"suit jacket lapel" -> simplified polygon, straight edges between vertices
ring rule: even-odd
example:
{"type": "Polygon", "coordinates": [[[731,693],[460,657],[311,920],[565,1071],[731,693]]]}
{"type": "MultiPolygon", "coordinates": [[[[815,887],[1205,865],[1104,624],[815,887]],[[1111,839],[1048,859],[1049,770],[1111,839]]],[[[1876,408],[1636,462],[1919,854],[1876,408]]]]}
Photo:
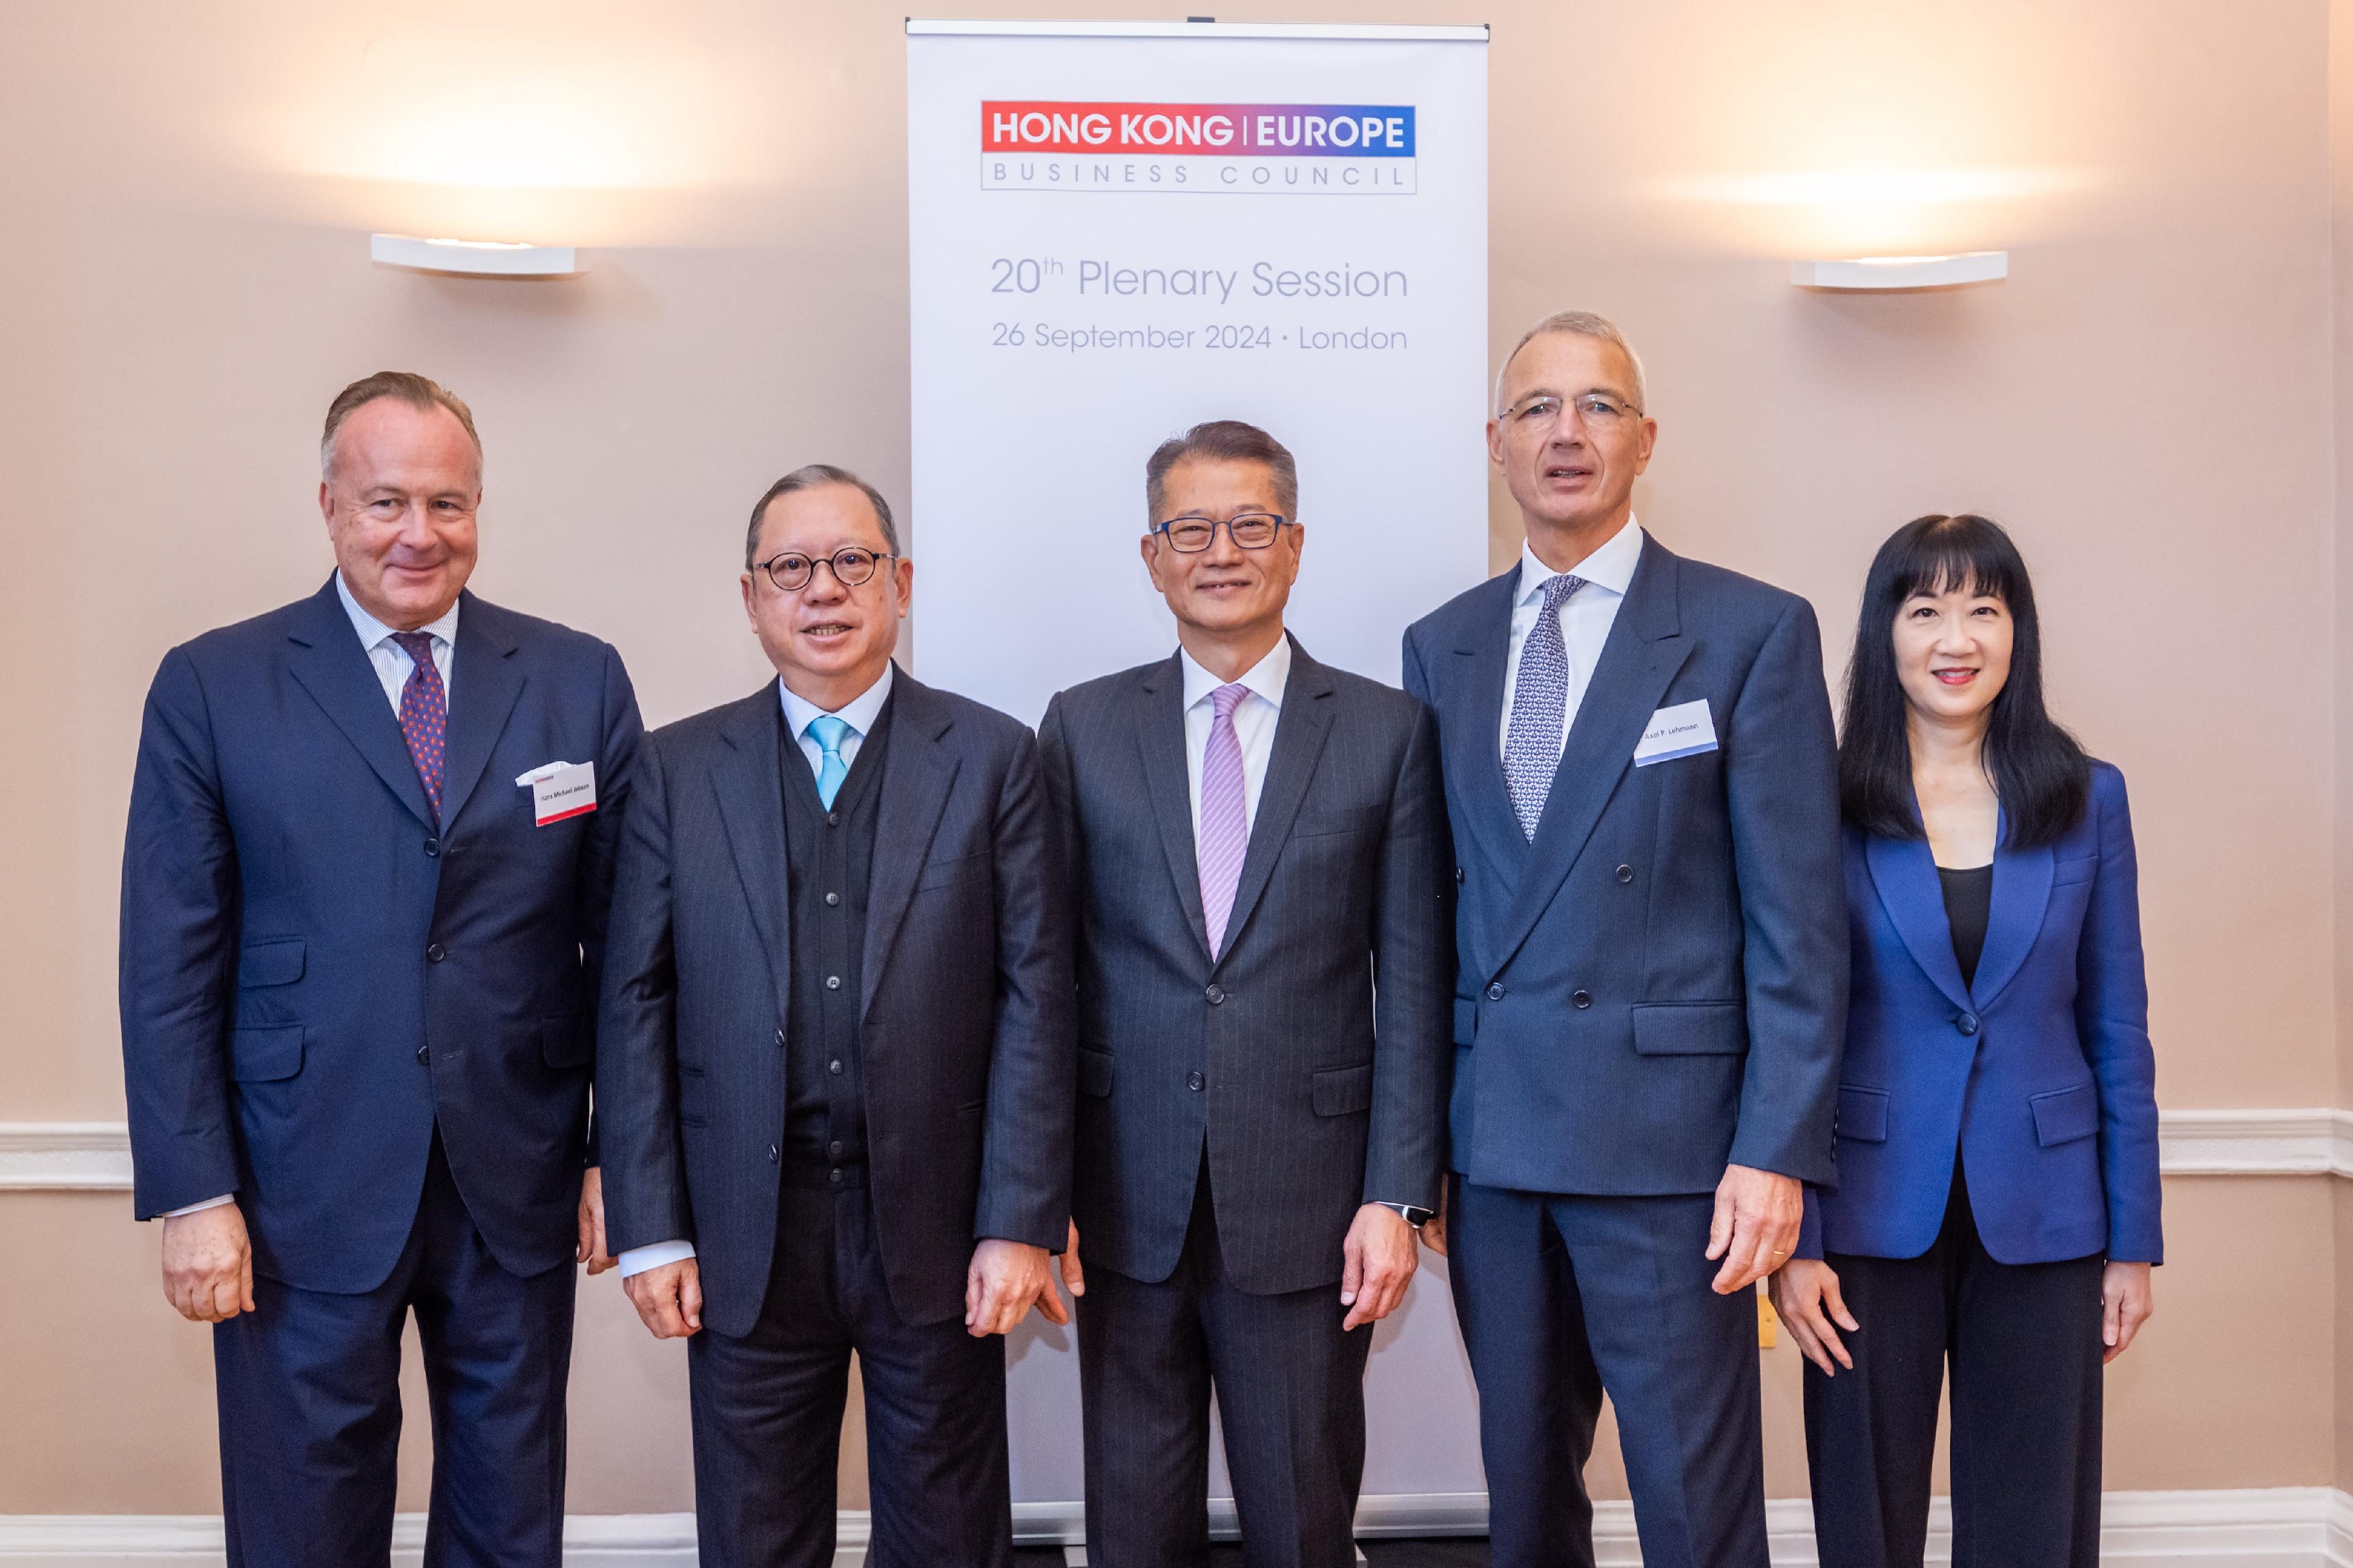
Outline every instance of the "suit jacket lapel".
{"type": "MultiPolygon", "coordinates": [[[[1164,664],[1151,668],[1143,683],[1144,700],[1137,705],[1137,736],[1151,808],[1160,833],[1170,875],[1195,940],[1205,959],[1209,958],[1194,837],[1191,789],[1186,747],[1182,670],[1179,657],[1173,655],[1164,664]]],[[[1229,916],[1229,931],[1236,929],[1235,920],[1229,916]]]]}
{"type": "MultiPolygon", "coordinates": [[[[1320,757],[1334,720],[1333,683],[1329,673],[1292,639],[1293,660],[1255,817],[1252,823],[1227,927],[1223,957],[1232,952],[1281,855],[1320,757]]],[[[1190,826],[1189,800],[1185,823],[1190,826]]]]}
{"type": "Polygon", "coordinates": [[[445,831],[457,818],[482,776],[491,752],[527,681],[512,637],[504,635],[503,615],[493,606],[485,605],[470,593],[461,594],[457,641],[452,660],[441,816],[445,831]]]}
{"type": "Polygon", "coordinates": [[[1978,1012],[1989,1006],[2022,964],[2042,928],[2052,883],[2055,858],[2050,846],[2020,851],[2007,847],[2007,818],[2001,822],[1994,867],[1987,936],[1971,989],[1978,1012]]]}
{"type": "Polygon", "coordinates": [[[1573,721],[1535,837],[1528,845],[1528,861],[1490,972],[1501,969],[1527,938],[1568,873],[1631,763],[1632,754],[1660,701],[1692,651],[1681,636],[1675,557],[1646,535],[1643,552],[1573,721]]]}
{"type": "Polygon", "coordinates": [[[331,580],[289,637],[293,646],[289,666],[290,672],[389,789],[427,829],[433,828],[433,816],[397,718],[385,697],[366,649],[363,647],[331,580]]]}
{"type": "Polygon", "coordinates": [[[889,752],[881,787],[862,959],[860,1016],[871,1010],[958,769],[958,759],[939,740],[953,725],[952,712],[934,693],[902,670],[893,673],[889,752]]]}
{"type": "MultiPolygon", "coordinates": [[[[1957,1007],[1968,1011],[1972,1005],[1968,990],[1962,984],[1932,852],[1926,838],[1898,840],[1873,836],[1865,840],[1866,860],[1884,910],[1918,967],[1957,1007]]],[[[2001,871],[1995,872],[1996,896],[2000,896],[2001,871]]]]}
{"type": "Polygon", "coordinates": [[[790,932],[786,895],[787,852],[783,826],[782,776],[779,765],[780,710],[774,682],[737,704],[721,730],[728,751],[718,756],[711,780],[771,979],[779,1019],[789,1016],[789,965],[786,961],[790,932]]]}
{"type": "Polygon", "coordinates": [[[1493,858],[1505,866],[1520,864],[1527,853],[1527,844],[1510,800],[1502,764],[1501,736],[1511,621],[1520,573],[1516,565],[1478,590],[1452,650],[1470,685],[1467,722],[1451,726],[1445,734],[1443,763],[1448,776],[1457,781],[1472,829],[1493,858]]]}

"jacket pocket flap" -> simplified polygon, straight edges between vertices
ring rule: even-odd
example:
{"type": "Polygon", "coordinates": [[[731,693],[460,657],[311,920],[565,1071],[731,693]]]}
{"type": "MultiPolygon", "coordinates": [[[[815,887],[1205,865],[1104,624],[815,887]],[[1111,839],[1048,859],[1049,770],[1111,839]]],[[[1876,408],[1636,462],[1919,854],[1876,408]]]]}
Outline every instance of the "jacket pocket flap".
{"type": "Polygon", "coordinates": [[[1326,812],[1303,813],[1295,819],[1291,836],[1294,838],[1325,836],[1360,830],[1378,826],[1385,814],[1385,809],[1377,805],[1326,812]]]}
{"type": "Polygon", "coordinates": [[[917,891],[952,885],[984,874],[988,870],[991,856],[986,850],[952,858],[927,863],[917,883],[917,891]]]}
{"type": "Polygon", "coordinates": [[[1890,1096],[1887,1090],[1841,1084],[1838,1089],[1833,1136],[1856,1142],[1884,1142],[1887,1139],[1890,1096]]]}
{"type": "Polygon", "coordinates": [[[1631,1011],[1635,1050],[1642,1055],[1742,1054],[1748,1048],[1743,1004],[1732,1003],[1638,1005],[1631,1011]]]}
{"type": "Polygon", "coordinates": [[[2056,859],[2053,866],[2052,881],[2055,886],[2092,880],[2095,877],[2099,861],[2097,855],[2079,858],[2056,859]]]}
{"type": "Polygon", "coordinates": [[[263,987],[290,984],[301,979],[306,969],[306,943],[300,938],[269,941],[247,945],[240,953],[237,983],[242,987],[263,987]]]}
{"type": "Polygon", "coordinates": [[[2090,1136],[2098,1130],[2099,1106],[2096,1086],[2091,1083],[2029,1097],[2039,1145],[2049,1147],[2090,1136]]]}
{"type": "Polygon", "coordinates": [[[1113,1071],[1113,1058],[1111,1053],[1082,1047],[1078,1049],[1077,1079],[1080,1093],[1098,1099],[1111,1094],[1113,1071]]]}
{"type": "Polygon", "coordinates": [[[563,1069],[575,1068],[588,1065],[594,1057],[594,1038],[586,1016],[574,1015],[544,1018],[542,1022],[540,1034],[543,1058],[548,1067],[563,1069]]]}
{"type": "Polygon", "coordinates": [[[1467,1047],[1474,1044],[1477,1031],[1477,1005],[1475,1001],[1456,996],[1453,1000],[1453,1024],[1452,1041],[1455,1045],[1467,1047]]]}
{"type": "Polygon", "coordinates": [[[1371,1106],[1375,1064],[1366,1063],[1361,1065],[1317,1070],[1312,1074],[1313,1110],[1317,1116],[1332,1117],[1365,1111],[1371,1106]]]}
{"type": "Polygon", "coordinates": [[[241,1082],[276,1081],[292,1078],[301,1070],[304,1054],[304,1026],[298,1025],[234,1029],[230,1038],[230,1058],[232,1077],[241,1082]]]}

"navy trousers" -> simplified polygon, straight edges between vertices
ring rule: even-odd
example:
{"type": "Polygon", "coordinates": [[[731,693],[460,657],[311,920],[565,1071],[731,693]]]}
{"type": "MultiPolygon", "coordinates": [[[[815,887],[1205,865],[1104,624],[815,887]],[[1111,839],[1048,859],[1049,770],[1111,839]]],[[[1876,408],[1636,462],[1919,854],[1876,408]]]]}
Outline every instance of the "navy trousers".
{"type": "Polygon", "coordinates": [[[1803,1397],[1817,1537],[1822,1568],[1916,1568],[1924,1562],[1939,1400],[1951,1366],[1952,1562],[1956,1568],[2098,1568],[2103,1418],[2102,1257],[2020,1266],[1999,1263],[1984,1249],[1957,1171],[1942,1231],[1926,1254],[1908,1260],[1832,1254],[1828,1258],[1861,1331],[1841,1335],[1856,1365],[1830,1378],[1808,1363],[1803,1397]]]}
{"type": "Polygon", "coordinates": [[[511,1275],[493,1259],[452,1182],[437,1133],[413,1229],[392,1275],[373,1291],[349,1295],[304,1290],[257,1274],[254,1310],[215,1326],[215,1349],[229,1568],[383,1568],[390,1553],[402,1410],[398,1384],[403,1328],[413,1311],[423,1346],[433,1434],[434,1468],[424,1561],[427,1568],[561,1568],[566,1447],[566,1400],[576,1274],[569,1263],[525,1279],[511,1275]]]}
{"type": "Polygon", "coordinates": [[[1535,1194],[1476,1186],[1451,1176],[1448,1233],[1452,1292],[1481,1400],[1482,1446],[1490,1495],[1492,1562],[1499,1568],[1593,1568],[1592,1509],[1583,1479],[1605,1393],[1615,1409],[1645,1568],[1768,1568],[1763,1491],[1757,1314],[1752,1290],[1718,1297],[1709,1287],[1720,1266],[1704,1258],[1714,1204],[1712,1194],[1615,1197],[1535,1194]]]}
{"type": "Polygon", "coordinates": [[[774,1265],[761,1315],[749,1335],[731,1339],[707,1328],[688,1341],[700,1562],[707,1568],[828,1568],[834,1558],[839,1452],[851,1353],[859,1358],[867,1427],[872,1536],[866,1561],[873,1568],[1010,1568],[1012,1552],[1004,1339],[971,1337],[961,1320],[910,1326],[891,1302],[867,1187],[828,1188],[826,1167],[786,1167],[774,1265]]]}
{"type": "Polygon", "coordinates": [[[1089,1561],[1099,1568],[1206,1568],[1210,1561],[1207,1515],[1211,1395],[1214,1385],[1240,1525],[1245,1568],[1345,1568],[1355,1561],[1354,1523],[1366,1448],[1364,1381],[1373,1330],[1346,1331],[1336,1284],[1271,1295],[1249,1295],[1231,1285],[1223,1268],[1205,1161],[1180,1259],[1168,1280],[1145,1283],[1099,1266],[1087,1269],[1088,1290],[1077,1306],[1089,1561]]]}

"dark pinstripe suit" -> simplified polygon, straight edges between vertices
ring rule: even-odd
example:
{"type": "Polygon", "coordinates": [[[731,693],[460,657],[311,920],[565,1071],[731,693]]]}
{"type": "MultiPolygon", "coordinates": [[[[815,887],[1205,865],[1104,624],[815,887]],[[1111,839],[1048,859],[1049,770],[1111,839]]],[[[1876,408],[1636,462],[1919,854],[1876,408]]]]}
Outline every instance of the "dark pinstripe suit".
{"type": "Polygon", "coordinates": [[[1060,693],[1039,733],[1049,790],[1078,891],[1080,1089],[1073,1205],[1090,1283],[1080,1310],[1091,1560],[1112,1568],[1205,1561],[1208,1404],[1215,1382],[1251,1564],[1345,1563],[1363,1457],[1362,1371],[1370,1331],[1343,1335],[1337,1289],[1346,1229],[1366,1201],[1436,1205],[1452,951],[1441,870],[1449,864],[1431,718],[1402,692],[1316,664],[1296,647],[1221,955],[1208,953],[1197,872],[1178,659],[1139,668],[1060,693]]]}

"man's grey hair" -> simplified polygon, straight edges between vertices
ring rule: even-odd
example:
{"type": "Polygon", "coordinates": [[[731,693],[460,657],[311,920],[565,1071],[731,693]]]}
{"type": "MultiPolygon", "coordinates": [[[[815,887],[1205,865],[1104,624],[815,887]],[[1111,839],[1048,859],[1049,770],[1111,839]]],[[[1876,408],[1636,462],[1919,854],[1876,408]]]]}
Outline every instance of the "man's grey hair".
{"type": "Polygon", "coordinates": [[[455,417],[466,433],[476,452],[479,478],[483,449],[470,407],[453,393],[428,378],[411,372],[382,371],[348,384],[332,401],[325,419],[321,444],[322,479],[332,478],[338,433],[351,416],[370,403],[387,397],[426,413],[438,406],[455,417]]]}
{"type": "Polygon", "coordinates": [[[1578,335],[1597,339],[1614,344],[1626,355],[1633,374],[1632,392],[1638,413],[1648,408],[1643,363],[1621,330],[1612,321],[1598,313],[1582,310],[1563,310],[1547,316],[1527,330],[1500,364],[1495,379],[1493,406],[1494,416],[1500,418],[1506,411],[1502,401],[1504,380],[1510,365],[1517,353],[1536,337],[1553,334],[1578,335]]]}
{"type": "Polygon", "coordinates": [[[889,552],[895,556],[903,554],[891,506],[878,489],[848,469],[831,464],[813,463],[794,470],[774,483],[754,506],[751,513],[745,542],[745,571],[755,567],[764,517],[771,503],[783,496],[831,485],[846,485],[860,491],[872,507],[889,552]]]}

